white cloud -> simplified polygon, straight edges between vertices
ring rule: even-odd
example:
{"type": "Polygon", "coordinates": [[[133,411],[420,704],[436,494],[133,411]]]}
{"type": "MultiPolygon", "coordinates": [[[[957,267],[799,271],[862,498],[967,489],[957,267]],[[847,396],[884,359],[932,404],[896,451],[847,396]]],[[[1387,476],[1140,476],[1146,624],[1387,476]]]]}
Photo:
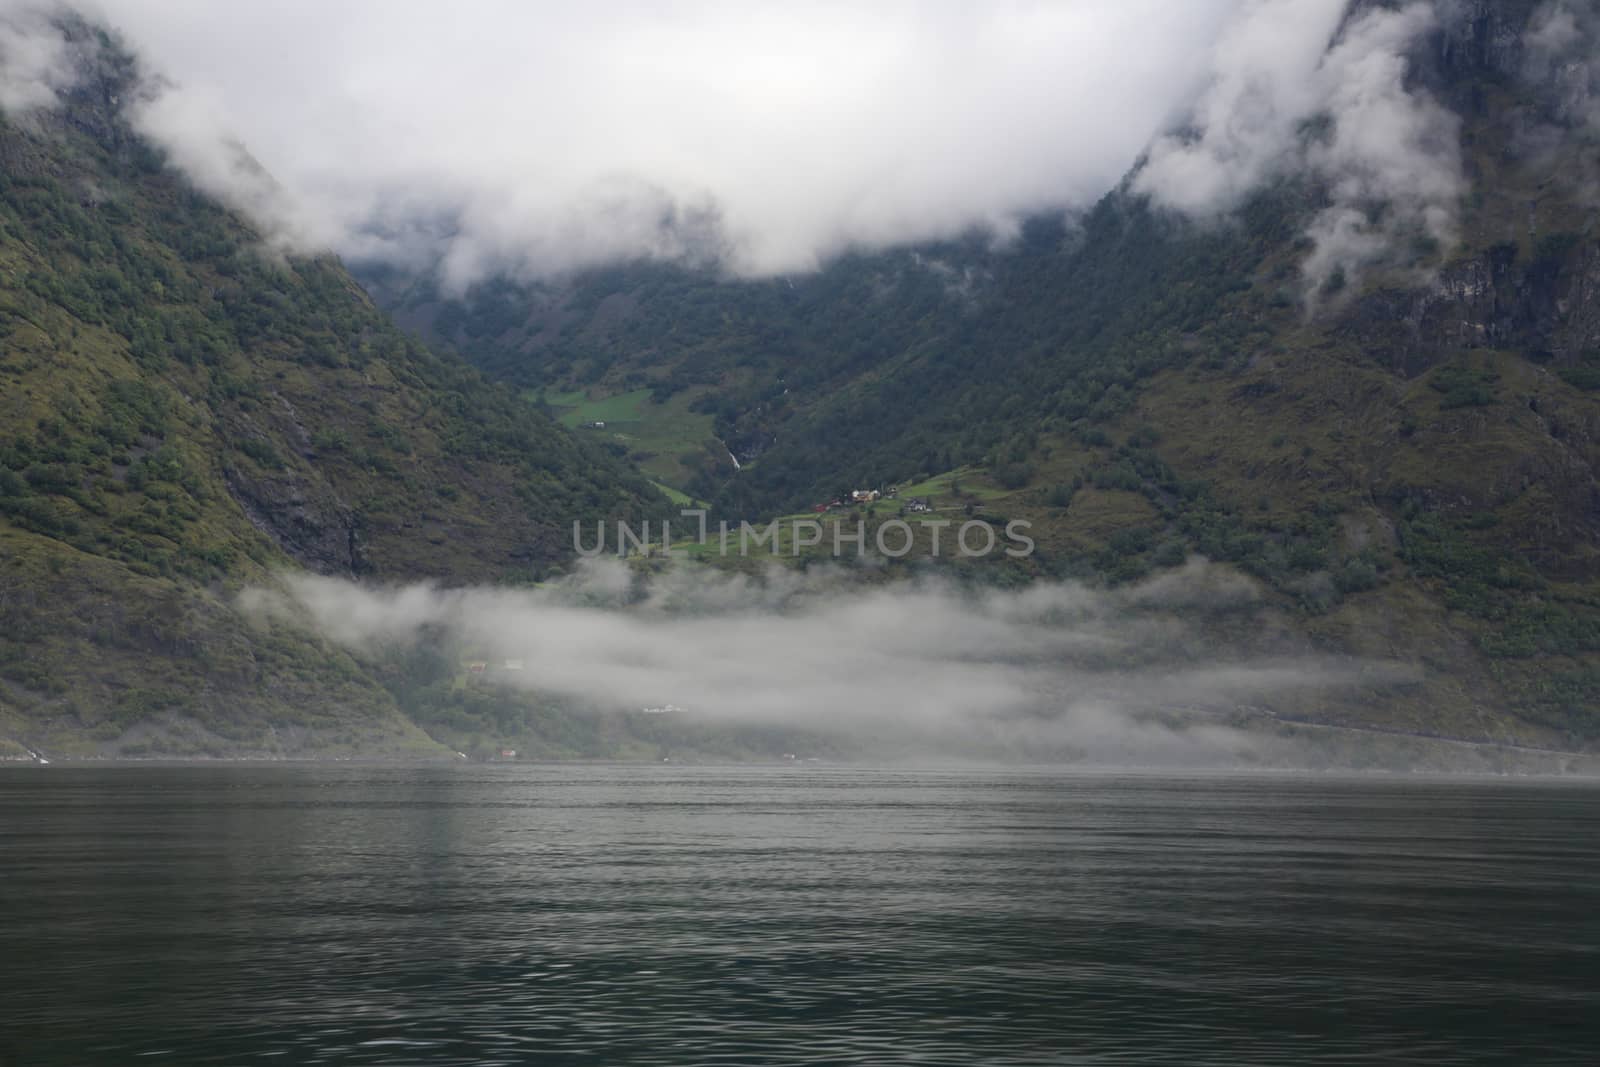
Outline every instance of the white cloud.
{"type": "Polygon", "coordinates": [[[234,203],[267,204],[268,223],[351,254],[442,255],[457,280],[506,266],[540,274],[626,256],[694,257],[717,253],[746,273],[802,270],[853,244],[875,246],[950,235],[978,225],[1005,229],[1028,211],[1090,203],[1114,183],[1199,82],[1210,44],[1239,0],[1017,0],[999,4],[699,2],[572,5],[473,0],[448,5],[418,0],[215,4],[209,0],[92,0],[178,88],[146,111],[141,121],[210,190],[240,181],[234,203]],[[283,194],[266,196],[226,144],[230,131],[276,180],[283,194]]]}
{"type": "Polygon", "coordinates": [[[252,156],[233,131],[222,104],[200,91],[178,91],[162,84],[140,99],[129,101],[125,112],[137,131],[168,150],[172,163],[182,170],[197,187],[243,213],[259,225],[271,245],[289,249],[326,248],[338,242],[338,229],[328,220],[315,220],[310,203],[298,202],[252,156]]]}
{"type": "Polygon", "coordinates": [[[1299,4],[1276,0],[1250,0],[1229,25],[1211,56],[1211,82],[1188,115],[1186,129],[1158,138],[1134,185],[1163,205],[1200,218],[1229,213],[1264,182],[1294,168],[1297,128],[1324,106],[1325,92],[1317,74],[1348,0],[1307,0],[1299,4]]]}
{"type": "Polygon", "coordinates": [[[1314,171],[1328,178],[1333,203],[1316,217],[1309,230],[1315,248],[1302,267],[1312,293],[1337,273],[1352,275],[1392,257],[1406,257],[1406,241],[1426,237],[1445,249],[1455,243],[1457,211],[1466,186],[1460,154],[1459,119],[1424,92],[1406,90],[1406,52],[1420,35],[1434,25],[1435,12],[1429,4],[1415,3],[1397,11],[1374,11],[1349,27],[1321,66],[1327,91],[1326,108],[1334,121],[1327,137],[1311,143],[1307,160],[1314,171]]]}
{"type": "Polygon", "coordinates": [[[1372,8],[1343,24],[1345,0],[1309,0],[1296,4],[1258,0],[1234,23],[1216,51],[1214,79],[1194,110],[1191,130],[1159,139],[1134,185],[1162,205],[1195,217],[1213,218],[1231,211],[1265,182],[1290,174],[1312,173],[1326,184],[1331,202],[1308,226],[1313,249],[1301,267],[1311,299],[1336,276],[1353,276],[1379,263],[1407,261],[1411,244],[1424,236],[1443,248],[1455,242],[1458,204],[1464,189],[1457,118],[1425,92],[1406,87],[1407,53],[1438,17],[1434,4],[1420,0],[1397,9],[1372,8]]]}
{"type": "MultiPolygon", "coordinates": [[[[1405,88],[1406,53],[1439,16],[1432,0],[1347,14],[1348,0],[1021,0],[993,5],[685,2],[566,5],[477,0],[448,5],[416,0],[213,4],[207,0],[85,0],[92,11],[120,29],[166,81],[130,114],[202,187],[252,214],[276,244],[441,265],[456,285],[499,270],[535,276],[637,256],[720,263],[745,274],[804,270],[851,246],[885,246],[985,227],[1004,235],[1029,211],[1090,204],[1149,149],[1134,188],[1191,217],[1223,216],[1264,183],[1298,171],[1319,175],[1333,202],[1308,228],[1307,288],[1398,258],[1422,236],[1448,246],[1463,185],[1454,116],[1427,95],[1405,88]],[[1182,133],[1161,134],[1187,115],[1182,133]]],[[[0,52],[8,56],[0,99],[13,109],[40,106],[59,79],[58,38],[17,30],[10,16],[0,27],[0,52]]],[[[1587,23],[1563,0],[1552,0],[1530,34],[1530,55],[1565,72],[1580,64],[1587,23]]],[[[0,9],[27,14],[31,0],[0,0],[0,9]]]]}
{"type": "Polygon", "coordinates": [[[61,32],[51,23],[49,10],[41,6],[0,6],[0,109],[9,114],[23,114],[55,103],[59,91],[72,83],[72,70],[69,47],[61,32]]]}
{"type": "Polygon", "coordinates": [[[1229,659],[1191,626],[1208,611],[1257,611],[1257,588],[1239,574],[1197,561],[1138,586],[1108,592],[1074,584],[1038,583],[1016,592],[967,592],[935,582],[862,589],[857,576],[843,570],[772,570],[761,579],[694,568],[669,571],[643,586],[620,562],[590,561],[563,583],[537,590],[377,588],[303,574],[284,578],[287,595],[255,590],[244,598],[248,610],[304,620],[334,640],[360,649],[409,644],[425,632],[448,631],[466,651],[491,661],[520,660],[525,670],[497,675],[500,680],[612,709],[676,703],[698,718],[881,735],[887,729],[911,741],[991,738],[1024,730],[1052,743],[1142,747],[1157,739],[1178,749],[1181,738],[1137,720],[1146,713],[1176,708],[1214,712],[1286,698],[1308,686],[1379,685],[1413,678],[1404,668],[1310,658],[1229,659]]]}

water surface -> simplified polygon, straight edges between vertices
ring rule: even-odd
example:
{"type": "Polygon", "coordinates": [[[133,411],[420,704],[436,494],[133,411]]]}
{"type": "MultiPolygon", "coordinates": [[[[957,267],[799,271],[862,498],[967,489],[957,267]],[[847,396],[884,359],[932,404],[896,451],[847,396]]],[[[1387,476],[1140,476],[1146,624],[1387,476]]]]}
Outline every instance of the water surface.
{"type": "Polygon", "coordinates": [[[1600,788],[1574,782],[1083,774],[1057,771],[571,766],[381,768],[346,765],[57,766],[0,771],[0,1063],[673,1064],[1595,1063],[1600,1052],[1600,788]]]}

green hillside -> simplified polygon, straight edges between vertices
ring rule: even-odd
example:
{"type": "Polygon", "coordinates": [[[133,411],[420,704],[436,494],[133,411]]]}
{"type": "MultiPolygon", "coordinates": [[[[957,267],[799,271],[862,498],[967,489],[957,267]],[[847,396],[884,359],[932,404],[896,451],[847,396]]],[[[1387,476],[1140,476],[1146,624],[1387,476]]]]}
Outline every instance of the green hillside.
{"type": "Polygon", "coordinates": [[[534,580],[566,556],[574,518],[635,518],[669,506],[655,489],[606,450],[574,437],[516,395],[399,332],[335,260],[278,258],[240,218],[194,190],[129,130],[114,101],[133,98],[139,76],[126,56],[96,31],[75,24],[82,69],[60,108],[0,119],[0,636],[0,735],[52,753],[191,754],[381,754],[443,751],[405,718],[372,668],[296,629],[252,622],[237,610],[235,594],[288,566],[379,579],[534,580]]]}
{"type": "MultiPolygon", "coordinates": [[[[579,430],[635,464],[643,472],[670,485],[689,485],[709,463],[713,468],[728,452],[714,436],[712,416],[695,410],[695,393],[681,392],[658,401],[647,388],[609,395],[593,395],[581,390],[563,394],[533,393],[531,399],[555,413],[563,425],[579,430]]],[[[685,502],[688,498],[674,489],[667,494],[685,502]]]]}

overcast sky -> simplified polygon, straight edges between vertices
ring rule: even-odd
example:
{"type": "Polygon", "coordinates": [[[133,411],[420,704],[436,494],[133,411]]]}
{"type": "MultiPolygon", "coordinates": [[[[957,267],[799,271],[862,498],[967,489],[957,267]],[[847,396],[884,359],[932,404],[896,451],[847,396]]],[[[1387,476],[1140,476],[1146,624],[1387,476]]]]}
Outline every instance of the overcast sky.
{"type": "Polygon", "coordinates": [[[452,266],[464,275],[503,261],[543,271],[639,252],[671,256],[714,234],[739,270],[759,272],[802,270],[850,243],[884,244],[956,233],[976,224],[1003,227],[1021,212],[1090,202],[1111,186],[1205,80],[1221,29],[1248,0],[1053,0],[1036,3],[531,3],[512,0],[232,0],[90,0],[183,94],[158,121],[177,138],[233,130],[294,198],[297,224],[350,253],[360,248],[356,232],[377,215],[406,220],[438,207],[461,213],[452,266]]]}

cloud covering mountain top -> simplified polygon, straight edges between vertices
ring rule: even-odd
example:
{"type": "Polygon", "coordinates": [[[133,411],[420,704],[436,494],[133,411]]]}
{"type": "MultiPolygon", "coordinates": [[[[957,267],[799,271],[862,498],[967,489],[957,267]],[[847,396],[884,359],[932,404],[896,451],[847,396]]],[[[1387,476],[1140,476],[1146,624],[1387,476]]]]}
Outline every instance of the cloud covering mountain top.
{"type": "MultiPolygon", "coordinates": [[[[776,4],[705,1],[580,5],[474,0],[448,5],[416,0],[215,4],[199,0],[81,0],[86,11],[120,30],[163,84],[130,115],[200,186],[251,213],[278,244],[440,268],[454,287],[494,273],[537,277],[638,256],[706,263],[751,275],[804,271],[851,247],[882,247],[986,230],[1003,239],[1030,212],[1088,206],[1143,159],[1133,187],[1161,206],[1202,221],[1225,215],[1265,181],[1310,172],[1329,189],[1330,204],[1309,228],[1308,291],[1383,260],[1395,249],[1450,245],[1463,181],[1455,115],[1407,81],[1408,52],[1456,8],[1451,0],[1353,6],[1350,0],[1015,0],[1005,3],[776,4]]],[[[0,0],[0,105],[13,112],[43,105],[59,87],[61,51],[35,12],[55,0],[0,0]]],[[[1588,109],[1590,18],[1571,0],[1550,0],[1529,28],[1529,60],[1570,86],[1576,110],[1588,109]]]]}
{"type": "Polygon", "coordinates": [[[1394,9],[1378,7],[1358,11],[1346,21],[1347,0],[1256,0],[1239,10],[1215,51],[1212,78],[1194,109],[1189,129],[1159,138],[1133,186],[1157,202],[1202,219],[1231,211],[1265,181],[1290,174],[1314,174],[1326,184],[1331,203],[1313,219],[1308,234],[1314,247],[1303,268],[1311,292],[1383,260],[1419,237],[1445,247],[1455,240],[1457,206],[1465,187],[1459,148],[1458,118],[1424,92],[1406,86],[1407,55],[1422,35],[1437,26],[1438,8],[1427,0],[1416,0],[1394,9]]]}
{"type": "Polygon", "coordinates": [[[1019,216],[1041,209],[1090,203],[1113,184],[1202,83],[1212,43],[1238,6],[1236,0],[1086,0],[992,4],[698,3],[569,5],[474,0],[448,5],[416,0],[213,4],[196,0],[93,0],[94,8],[176,87],[142,115],[142,123],[213,191],[234,191],[297,236],[355,255],[443,256],[449,278],[466,280],[496,269],[547,273],[623,257],[716,258],[743,273],[797,272],[853,245],[879,246],[951,235],[979,225],[1005,234],[1019,216]],[[217,143],[240,139],[282,187],[286,201],[266,204],[217,143]]]}

